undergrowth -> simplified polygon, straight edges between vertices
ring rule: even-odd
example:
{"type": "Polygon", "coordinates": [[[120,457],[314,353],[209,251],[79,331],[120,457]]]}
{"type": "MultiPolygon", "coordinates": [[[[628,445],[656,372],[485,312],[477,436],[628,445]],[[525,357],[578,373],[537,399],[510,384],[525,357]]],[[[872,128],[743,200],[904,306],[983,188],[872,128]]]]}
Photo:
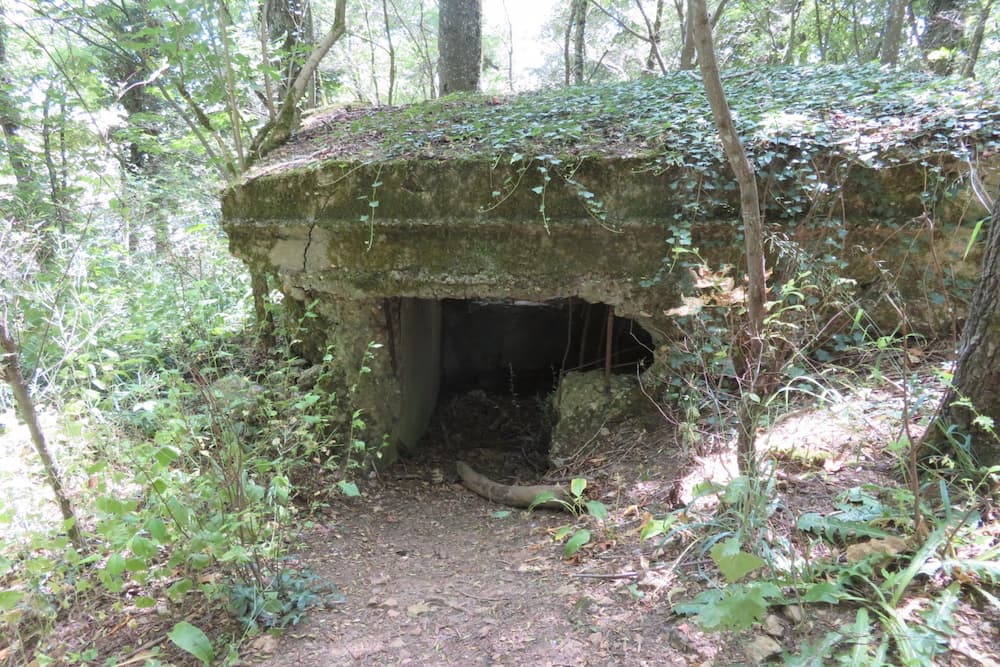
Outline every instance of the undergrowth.
{"type": "Polygon", "coordinates": [[[364,415],[351,405],[351,388],[338,392],[329,366],[333,352],[311,369],[292,353],[298,322],[284,322],[276,350],[258,350],[249,325],[249,293],[244,274],[214,249],[219,239],[202,237],[197,263],[177,256],[135,267],[112,248],[84,254],[85,280],[39,281],[30,291],[21,280],[39,267],[5,276],[5,307],[15,314],[24,363],[39,398],[61,417],[46,422],[49,438],[57,444],[64,477],[69,483],[87,540],[83,551],[73,547],[48,515],[27,526],[19,523],[24,503],[45,500],[9,497],[0,509],[4,538],[0,554],[0,639],[13,661],[45,663],[67,654],[83,660],[93,651],[47,643],[52,628],[109,599],[115,613],[154,608],[169,620],[203,604],[228,610],[238,629],[230,640],[224,632],[211,642],[204,629],[189,621],[178,622],[168,635],[174,645],[205,662],[230,660],[242,640],[271,628],[297,624],[308,610],[339,598],[332,582],[323,582],[288,557],[293,527],[331,499],[330,488],[343,495],[359,494],[351,478],[379,453],[364,441],[364,415]]]}

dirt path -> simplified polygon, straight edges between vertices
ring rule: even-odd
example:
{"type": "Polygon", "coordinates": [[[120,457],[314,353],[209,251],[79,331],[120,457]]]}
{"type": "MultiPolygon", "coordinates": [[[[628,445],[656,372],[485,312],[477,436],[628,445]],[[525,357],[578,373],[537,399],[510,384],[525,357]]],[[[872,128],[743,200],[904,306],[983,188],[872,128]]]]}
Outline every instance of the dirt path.
{"type": "Polygon", "coordinates": [[[282,637],[258,639],[252,646],[251,664],[311,666],[357,664],[362,665],[682,665],[703,663],[713,652],[709,646],[694,647],[660,611],[635,600],[622,580],[577,578],[581,567],[563,561],[547,531],[567,522],[568,516],[552,512],[527,514],[516,510],[505,516],[494,516],[499,509],[455,484],[430,484],[415,480],[397,480],[372,490],[369,498],[338,508],[337,516],[304,534],[303,562],[322,577],[337,584],[346,600],[325,611],[313,612],[307,621],[282,637]]]}

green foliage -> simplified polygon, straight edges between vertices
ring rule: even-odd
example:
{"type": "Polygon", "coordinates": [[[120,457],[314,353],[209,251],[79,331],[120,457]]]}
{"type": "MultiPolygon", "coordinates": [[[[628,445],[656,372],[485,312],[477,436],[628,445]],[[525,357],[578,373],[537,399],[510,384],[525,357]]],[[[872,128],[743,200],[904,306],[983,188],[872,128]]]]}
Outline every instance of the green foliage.
{"type": "Polygon", "coordinates": [[[786,601],[780,589],[770,582],[751,582],[744,584],[731,584],[722,589],[709,589],[700,593],[690,603],[674,605],[674,610],[678,613],[695,616],[699,624],[707,630],[740,629],[747,629],[754,623],[762,619],[767,610],[773,603],[786,601]]]}
{"type": "Polygon", "coordinates": [[[274,577],[265,590],[253,585],[235,583],[227,593],[229,611],[248,628],[256,630],[276,627],[281,628],[297,625],[311,608],[341,602],[345,600],[335,586],[323,581],[313,572],[284,569],[274,577]]]}
{"type": "MultiPolygon", "coordinates": [[[[511,164],[534,160],[544,169],[547,157],[576,159],[590,154],[625,153],[647,157],[650,168],[661,170],[680,166],[697,170],[701,179],[692,174],[671,187],[673,197],[719,188],[723,158],[698,79],[680,74],[601,86],[584,86],[514,96],[497,105],[483,105],[479,96],[453,97],[412,107],[359,116],[349,126],[331,127],[329,141],[370,150],[366,137],[382,136],[381,159],[434,155],[509,155],[511,164]]],[[[983,103],[984,91],[978,84],[908,72],[885,72],[876,67],[799,67],[733,72],[727,76],[733,109],[749,152],[762,170],[782,180],[798,181],[800,190],[812,191],[817,173],[811,162],[817,155],[840,155],[851,164],[885,166],[912,162],[938,154],[965,156],[969,149],[985,150],[997,144],[1000,107],[983,103]],[[905,118],[913,127],[897,122],[905,118]]]]}
{"type": "Polygon", "coordinates": [[[203,665],[211,665],[214,659],[214,651],[211,642],[201,629],[185,621],[181,621],[175,625],[168,635],[169,639],[180,648],[201,661],[203,665]]]}
{"type": "Polygon", "coordinates": [[[799,530],[819,534],[831,541],[853,539],[860,537],[885,537],[892,534],[871,524],[889,519],[891,510],[885,507],[879,499],[859,487],[854,487],[843,492],[834,504],[836,512],[830,514],[806,513],[800,516],[796,524],[799,530]]]}
{"type": "MultiPolygon", "coordinates": [[[[570,483],[569,498],[564,500],[551,491],[544,492],[535,497],[529,510],[544,503],[555,502],[563,506],[565,510],[578,517],[587,514],[595,519],[601,526],[606,526],[608,515],[607,507],[599,501],[587,499],[584,494],[587,487],[587,481],[583,478],[573,478],[570,483]]],[[[573,523],[559,528],[553,533],[553,540],[559,542],[566,539],[563,552],[564,558],[571,558],[584,546],[592,540],[592,532],[586,528],[577,528],[573,523]]]]}

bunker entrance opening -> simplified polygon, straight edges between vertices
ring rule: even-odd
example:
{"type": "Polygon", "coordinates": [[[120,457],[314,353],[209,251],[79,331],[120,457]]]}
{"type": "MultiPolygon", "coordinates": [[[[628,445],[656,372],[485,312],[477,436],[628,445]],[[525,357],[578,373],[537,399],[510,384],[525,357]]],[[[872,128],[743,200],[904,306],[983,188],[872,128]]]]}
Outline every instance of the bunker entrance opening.
{"type": "Polygon", "coordinates": [[[519,397],[544,395],[554,391],[562,374],[571,371],[587,371],[608,368],[611,373],[633,373],[653,361],[653,346],[651,336],[631,319],[615,316],[612,309],[603,304],[592,304],[577,298],[564,298],[543,302],[466,300],[448,299],[442,300],[442,388],[444,395],[480,389],[488,394],[519,397]]]}
{"type": "Polygon", "coordinates": [[[441,302],[441,367],[439,399],[420,450],[436,445],[473,463],[500,480],[527,480],[538,477],[547,467],[551,431],[556,418],[551,398],[564,372],[587,371],[634,374],[653,361],[652,336],[630,318],[617,317],[606,304],[592,304],[577,298],[563,298],[542,302],[511,300],[474,300],[446,299],[441,302]]]}

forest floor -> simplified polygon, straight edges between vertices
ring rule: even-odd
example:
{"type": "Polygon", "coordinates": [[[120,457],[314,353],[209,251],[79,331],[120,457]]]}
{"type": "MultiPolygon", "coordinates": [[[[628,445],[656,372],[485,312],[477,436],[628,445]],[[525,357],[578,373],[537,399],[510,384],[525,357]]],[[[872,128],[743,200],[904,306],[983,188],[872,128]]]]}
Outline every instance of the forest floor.
{"type": "MultiPolygon", "coordinates": [[[[459,484],[449,469],[458,455],[494,479],[533,482],[513,428],[517,422],[503,418],[510,405],[495,400],[492,419],[482,419],[475,413],[490,410],[486,396],[460,397],[445,406],[448,427],[432,426],[431,441],[419,461],[404,462],[366,486],[363,498],[339,503],[326,517],[301,532],[300,564],[339,586],[341,600],[280,637],[264,636],[250,642],[244,657],[250,664],[279,666],[366,665],[728,665],[793,659],[854,620],[857,607],[842,605],[778,606],[750,631],[705,633],[691,618],[673,613],[672,604],[688,600],[718,579],[707,553],[692,559],[686,541],[640,540],[643,523],[691,502],[694,485],[707,480],[724,484],[737,474],[733,458],[678,445],[672,428],[645,429],[629,423],[616,430],[609,445],[565,472],[588,479],[588,494],[608,506],[609,518],[602,526],[592,518],[575,519],[566,513],[509,511],[474,495],[459,484]],[[590,527],[594,538],[571,559],[563,558],[563,545],[552,538],[567,523],[590,527]],[[463,446],[478,423],[494,427],[474,441],[484,446],[463,446]]],[[[828,514],[847,489],[899,487],[898,456],[886,450],[898,436],[903,395],[899,382],[860,392],[827,406],[790,412],[761,434],[760,447],[769,454],[779,494],[769,530],[805,544],[808,539],[793,528],[797,517],[811,511],[828,514]]],[[[940,664],[1000,665],[1000,617],[996,608],[979,609],[970,598],[955,611],[956,628],[940,664]]],[[[904,605],[914,614],[923,607],[923,582],[904,605]]],[[[816,659],[799,664],[822,664],[829,655],[818,649],[816,659]]]]}
{"type": "MultiPolygon", "coordinates": [[[[748,631],[705,632],[692,618],[676,613],[673,607],[720,583],[702,534],[690,532],[690,539],[639,539],[645,523],[673,511],[713,512],[693,498],[695,486],[707,480],[724,485],[737,474],[734,459],[705,444],[681,446],[672,427],[625,423],[610,433],[605,446],[563,470],[546,472],[542,481],[566,482],[574,476],[588,479],[587,495],[609,509],[605,522],[560,512],[511,510],[482,499],[461,486],[453,469],[458,457],[490,477],[508,483],[535,483],[540,477],[533,451],[543,410],[525,413],[516,402],[472,392],[444,402],[418,459],[402,460],[386,472],[361,483],[361,497],[350,499],[330,492],[324,507],[296,526],[289,566],[313,573],[336,588],[324,608],[313,609],[299,625],[244,641],[235,664],[312,667],[335,665],[725,665],[797,660],[797,664],[824,665],[823,639],[855,621],[858,606],[821,604],[777,606],[748,631]],[[593,539],[570,559],[555,536],[566,525],[590,528],[593,539]]],[[[794,527],[805,512],[829,514],[848,489],[890,489],[902,487],[899,456],[889,450],[901,433],[902,382],[886,381],[881,386],[845,393],[821,406],[790,410],[761,432],[759,447],[770,463],[769,479],[775,485],[774,504],[763,529],[777,540],[789,539],[801,553],[817,541],[794,527]]],[[[110,603],[82,606],[52,630],[48,646],[96,647],[97,659],[74,664],[147,664],[196,664],[165,640],[166,630],[183,617],[217,638],[241,634],[230,618],[205,606],[174,610],[142,609],[110,603]]],[[[954,610],[940,665],[1000,665],[1000,610],[973,595],[962,595],[954,610]]],[[[925,609],[935,581],[917,579],[899,606],[903,620],[925,609]]],[[[983,537],[995,540],[1000,530],[995,519],[984,512],[983,537]]],[[[844,554],[812,552],[811,557],[844,561],[844,554]]],[[[933,406],[933,388],[926,391],[926,406],[933,406]]],[[[878,625],[872,625],[872,640],[878,643],[878,625]]]]}

